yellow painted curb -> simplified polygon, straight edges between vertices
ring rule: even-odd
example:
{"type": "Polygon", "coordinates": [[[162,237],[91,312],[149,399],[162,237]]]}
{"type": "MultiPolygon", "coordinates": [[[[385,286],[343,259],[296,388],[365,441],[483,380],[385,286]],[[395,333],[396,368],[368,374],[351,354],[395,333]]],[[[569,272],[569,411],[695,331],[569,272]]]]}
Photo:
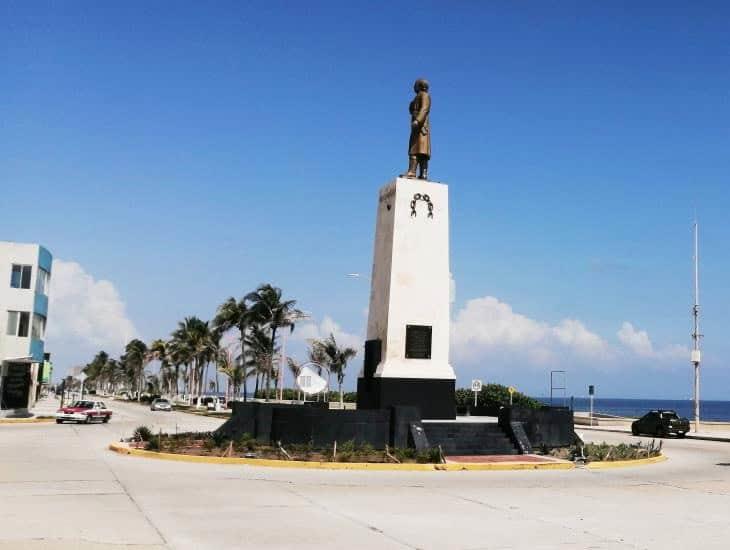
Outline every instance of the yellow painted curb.
{"type": "Polygon", "coordinates": [[[620,468],[652,464],[666,461],[668,458],[662,454],[657,456],[648,458],[631,460],[595,462],[592,462],[586,465],[586,468],[600,470],[605,469],[620,468]]]}
{"type": "Polygon", "coordinates": [[[213,464],[243,465],[282,468],[334,470],[409,471],[471,471],[538,470],[566,470],[575,468],[574,463],[562,462],[531,463],[525,462],[499,463],[474,463],[420,464],[358,463],[316,462],[265,459],[201,456],[166,453],[136,449],[117,443],[110,443],[109,449],[117,453],[161,460],[213,464]]]}
{"type": "Polygon", "coordinates": [[[44,423],[55,422],[55,418],[43,418],[32,417],[28,418],[0,418],[0,424],[23,424],[44,423]]]}

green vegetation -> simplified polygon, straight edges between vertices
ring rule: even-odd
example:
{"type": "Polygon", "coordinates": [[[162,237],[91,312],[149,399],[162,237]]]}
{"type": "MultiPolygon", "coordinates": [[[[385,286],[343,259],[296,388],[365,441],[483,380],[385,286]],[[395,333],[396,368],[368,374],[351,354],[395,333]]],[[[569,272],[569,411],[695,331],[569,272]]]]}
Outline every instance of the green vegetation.
{"type": "Polygon", "coordinates": [[[662,442],[657,443],[653,440],[644,444],[640,442],[635,444],[609,444],[605,442],[599,443],[579,443],[568,447],[553,449],[542,449],[540,454],[546,454],[561,459],[588,463],[593,462],[604,462],[634,460],[655,457],[661,455],[662,447],[662,442]]]}
{"type": "MultiPolygon", "coordinates": [[[[282,399],[287,400],[302,400],[302,393],[298,390],[290,388],[284,388],[282,391],[282,399]]],[[[335,391],[330,391],[329,394],[324,393],[319,397],[325,401],[334,401],[339,400],[340,396],[339,392],[335,391]]],[[[342,397],[343,402],[348,403],[355,403],[357,400],[357,392],[343,392],[342,397]]],[[[265,390],[259,390],[254,397],[263,399],[265,396],[265,390]]],[[[318,399],[315,395],[314,400],[318,399]]]]}
{"type": "MultiPolygon", "coordinates": [[[[508,387],[500,384],[485,384],[477,397],[477,405],[480,407],[485,407],[498,409],[501,406],[510,404],[510,398],[508,387]]],[[[457,407],[472,407],[474,404],[474,393],[468,388],[461,388],[456,390],[455,394],[457,407]]],[[[543,405],[538,401],[519,392],[515,392],[512,397],[513,405],[531,408],[539,408],[543,405]]]]}
{"type": "Polygon", "coordinates": [[[164,434],[154,435],[144,425],[135,431],[135,435],[142,427],[146,430],[143,441],[145,449],[151,451],[192,455],[217,456],[250,457],[273,459],[289,459],[303,461],[330,462],[363,462],[380,463],[393,462],[392,457],[403,463],[441,463],[441,454],[438,448],[416,453],[415,449],[389,449],[390,456],[383,450],[376,449],[370,444],[350,440],[339,443],[335,452],[334,446],[328,448],[316,447],[310,443],[284,445],[284,452],[275,444],[269,445],[257,441],[249,434],[245,434],[233,442],[218,432],[189,432],[177,434],[164,434]]]}
{"type": "Polygon", "coordinates": [[[140,441],[144,442],[149,441],[152,437],[152,431],[147,426],[141,425],[134,430],[132,438],[136,441],[140,441]]]}
{"type": "Polygon", "coordinates": [[[633,444],[624,444],[612,445],[605,442],[601,443],[589,443],[582,446],[582,454],[581,451],[581,446],[576,446],[572,452],[574,458],[580,458],[585,457],[587,462],[602,461],[609,461],[632,460],[643,458],[648,458],[661,455],[662,445],[661,440],[658,445],[653,440],[644,445],[640,442],[633,444]]]}

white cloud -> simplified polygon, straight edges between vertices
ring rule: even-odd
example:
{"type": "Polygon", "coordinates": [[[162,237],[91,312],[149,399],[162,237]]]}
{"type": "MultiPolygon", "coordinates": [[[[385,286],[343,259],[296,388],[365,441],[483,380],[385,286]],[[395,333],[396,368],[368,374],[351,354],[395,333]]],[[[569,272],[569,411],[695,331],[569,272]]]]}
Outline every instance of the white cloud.
{"type": "Polygon", "coordinates": [[[663,360],[669,360],[689,357],[689,351],[686,347],[678,345],[672,345],[656,350],[647,332],[643,330],[638,330],[629,322],[624,322],[617,333],[617,337],[620,342],[626,349],[640,357],[663,360]]]}
{"type": "Polygon", "coordinates": [[[297,324],[293,336],[294,339],[305,341],[312,339],[323,339],[333,333],[336,340],[340,346],[352,347],[359,353],[363,345],[363,338],[359,335],[350,333],[345,330],[329,316],[325,316],[322,321],[318,324],[311,322],[297,324]]]}
{"type": "Polygon", "coordinates": [[[604,339],[587,329],[582,322],[572,319],[566,319],[555,325],[534,320],[524,315],[514,312],[511,306],[491,296],[469,300],[466,304],[456,315],[452,323],[452,355],[454,360],[470,362],[493,355],[501,355],[508,351],[521,361],[526,359],[531,363],[538,365],[557,363],[567,355],[598,360],[607,359],[610,355],[610,347],[604,339]]]}
{"type": "Polygon", "coordinates": [[[459,363],[472,364],[481,364],[487,361],[494,365],[502,364],[511,368],[524,367],[564,366],[568,363],[589,368],[615,368],[633,364],[632,359],[650,360],[650,364],[660,366],[689,356],[689,350],[684,346],[670,345],[657,350],[646,331],[636,329],[630,322],[624,322],[617,333],[618,344],[611,344],[601,336],[589,330],[583,322],[569,318],[553,324],[533,319],[514,311],[510,305],[490,296],[470,300],[456,314],[451,326],[452,358],[458,368],[459,363]]]}
{"type": "Polygon", "coordinates": [[[624,322],[617,333],[618,340],[627,348],[638,355],[644,357],[649,357],[654,355],[653,346],[647,332],[636,330],[630,322],[624,322]]]}
{"type": "MultiPolygon", "coordinates": [[[[49,294],[49,314],[47,334],[47,349],[53,353],[63,352],[64,356],[72,355],[71,350],[78,348],[82,350],[105,350],[111,353],[120,351],[126,342],[137,335],[137,331],[133,323],[127,316],[124,303],[112,282],[102,279],[98,280],[88,273],[78,263],[54,259],[49,294]]],[[[83,356],[73,360],[85,362],[91,358],[83,356]]]]}

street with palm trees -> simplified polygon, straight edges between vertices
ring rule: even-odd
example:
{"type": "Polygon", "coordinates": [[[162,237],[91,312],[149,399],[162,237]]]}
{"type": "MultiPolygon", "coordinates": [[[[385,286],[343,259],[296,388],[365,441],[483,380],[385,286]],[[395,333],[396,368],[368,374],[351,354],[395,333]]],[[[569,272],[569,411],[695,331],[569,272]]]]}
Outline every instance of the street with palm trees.
{"type": "MultiPolygon", "coordinates": [[[[167,339],[157,337],[148,344],[136,338],[128,342],[121,357],[115,358],[101,350],[82,370],[86,376],[85,389],[113,394],[123,394],[138,401],[153,395],[162,395],[191,405],[207,394],[225,394],[228,399],[248,400],[252,395],[268,400],[282,397],[284,373],[287,369],[295,380],[301,362],[282,354],[282,338],[295,330],[297,323],[308,316],[296,307],[296,300],[284,298],[281,288],[264,284],[240,298],[230,297],[219,305],[213,318],[207,322],[196,316],[184,317],[167,339]]],[[[357,349],[339,346],[333,333],[322,339],[313,339],[308,343],[307,360],[315,363],[322,374],[336,379],[340,404],[344,399],[343,387],[349,361],[357,355],[357,349]]],[[[71,377],[66,377],[67,390],[79,384],[71,377]]]]}

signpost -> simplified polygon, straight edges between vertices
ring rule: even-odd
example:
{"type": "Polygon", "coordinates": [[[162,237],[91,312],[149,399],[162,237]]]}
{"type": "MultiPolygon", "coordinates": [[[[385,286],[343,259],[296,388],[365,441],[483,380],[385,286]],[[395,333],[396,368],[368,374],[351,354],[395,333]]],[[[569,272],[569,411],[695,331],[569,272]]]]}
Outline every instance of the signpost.
{"type": "Polygon", "coordinates": [[[508,390],[510,397],[510,406],[512,406],[513,402],[513,394],[517,391],[515,387],[509,385],[508,390]]]}
{"type": "Polygon", "coordinates": [[[478,395],[482,390],[482,381],[477,379],[471,381],[471,388],[474,393],[474,406],[477,407],[477,401],[478,395]]]}
{"type": "Polygon", "coordinates": [[[594,397],[595,389],[594,385],[589,385],[590,412],[589,416],[590,418],[590,426],[593,426],[593,421],[594,401],[594,397]]]}

